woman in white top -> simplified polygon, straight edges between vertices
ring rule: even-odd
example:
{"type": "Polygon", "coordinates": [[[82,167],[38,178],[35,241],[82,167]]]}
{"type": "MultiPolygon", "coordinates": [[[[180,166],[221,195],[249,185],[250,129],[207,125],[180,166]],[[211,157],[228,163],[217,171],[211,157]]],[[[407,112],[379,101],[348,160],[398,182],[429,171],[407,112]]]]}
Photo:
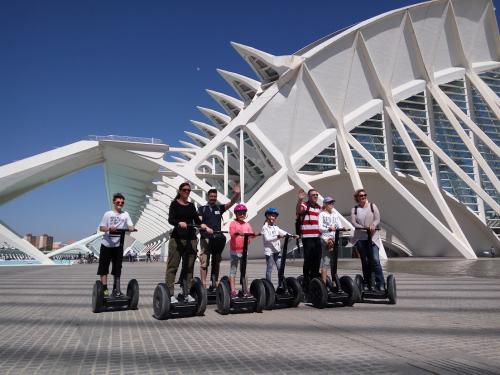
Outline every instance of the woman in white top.
{"type": "MultiPolygon", "coordinates": [[[[333,209],[335,200],[330,197],[325,197],[323,201],[323,209],[319,216],[319,227],[321,234],[321,243],[322,253],[320,269],[322,281],[326,284],[328,272],[328,267],[330,267],[330,258],[333,251],[335,235],[335,230],[343,227],[339,216],[333,209]]],[[[333,279],[332,282],[336,282],[333,279]]]]}
{"type": "Polygon", "coordinates": [[[384,276],[379,257],[379,250],[380,236],[376,228],[380,223],[380,213],[378,207],[374,204],[368,201],[365,189],[359,189],[354,192],[354,198],[357,204],[351,211],[351,222],[355,228],[354,234],[351,241],[359,251],[362,264],[364,286],[370,289],[374,287],[378,290],[383,290],[385,286],[384,276]],[[369,264],[370,251],[373,255],[375,274],[375,285],[371,285],[371,272],[369,264]],[[372,244],[368,243],[368,234],[366,229],[370,229],[372,244]]]}
{"type": "Polygon", "coordinates": [[[281,244],[280,239],[284,237],[287,233],[278,227],[275,223],[279,213],[276,208],[268,208],[265,212],[266,220],[261,232],[263,240],[263,244],[267,267],[266,268],[266,278],[270,283],[271,281],[272,272],[274,265],[278,271],[281,264],[281,244]]]}

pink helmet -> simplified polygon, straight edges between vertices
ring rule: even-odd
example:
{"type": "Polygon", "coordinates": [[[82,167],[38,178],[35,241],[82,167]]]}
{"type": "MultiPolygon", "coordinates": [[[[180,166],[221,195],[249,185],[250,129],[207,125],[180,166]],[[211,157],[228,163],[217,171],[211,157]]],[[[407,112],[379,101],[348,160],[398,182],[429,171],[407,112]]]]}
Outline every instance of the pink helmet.
{"type": "Polygon", "coordinates": [[[234,208],[234,212],[237,213],[235,212],[240,212],[244,211],[245,213],[247,210],[247,206],[242,203],[237,204],[234,208]]]}

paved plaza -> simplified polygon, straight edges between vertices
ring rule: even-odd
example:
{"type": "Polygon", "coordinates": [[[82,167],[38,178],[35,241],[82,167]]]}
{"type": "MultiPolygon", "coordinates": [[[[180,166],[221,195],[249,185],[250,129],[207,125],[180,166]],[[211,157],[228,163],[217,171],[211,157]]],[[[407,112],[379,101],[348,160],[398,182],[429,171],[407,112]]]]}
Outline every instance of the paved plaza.
{"type": "MultiPolygon", "coordinates": [[[[301,304],[298,308],[265,312],[261,314],[218,315],[214,306],[208,306],[205,316],[163,321],[152,319],[152,298],[154,286],[164,278],[165,264],[124,263],[123,287],[129,278],[137,277],[141,289],[139,310],[93,314],[90,307],[91,291],[97,265],[0,267],[0,374],[76,374],[234,373],[315,373],[344,374],[359,373],[382,374],[500,374],[500,260],[433,260],[397,260],[388,262],[384,267],[397,275],[399,301],[396,306],[381,304],[357,304],[350,308],[329,308],[321,310],[301,304]]],[[[248,268],[250,279],[264,276],[264,261],[251,261],[248,268]]],[[[359,269],[357,261],[340,261],[340,274],[356,275],[359,269]]],[[[289,275],[298,275],[302,269],[298,261],[287,269],[289,275]]],[[[228,262],[223,262],[222,271],[228,272],[228,262]]]]}

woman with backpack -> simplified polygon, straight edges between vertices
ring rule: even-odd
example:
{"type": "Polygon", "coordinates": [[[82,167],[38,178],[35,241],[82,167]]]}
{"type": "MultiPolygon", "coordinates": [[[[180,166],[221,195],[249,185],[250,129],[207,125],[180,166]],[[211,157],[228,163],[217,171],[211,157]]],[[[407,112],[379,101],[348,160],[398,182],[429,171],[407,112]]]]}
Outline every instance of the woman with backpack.
{"type": "Polygon", "coordinates": [[[379,257],[379,248],[377,244],[380,240],[379,232],[376,229],[380,222],[380,213],[378,208],[375,204],[368,201],[367,194],[364,189],[357,189],[354,193],[354,199],[356,203],[351,212],[351,222],[355,228],[354,234],[351,241],[356,247],[359,253],[362,265],[364,284],[363,288],[374,289],[378,291],[385,290],[385,285],[384,276],[379,257]],[[371,285],[371,272],[369,258],[373,253],[375,280],[375,285],[371,285]],[[369,243],[368,236],[368,231],[370,231],[371,237],[371,243],[369,243]]]}

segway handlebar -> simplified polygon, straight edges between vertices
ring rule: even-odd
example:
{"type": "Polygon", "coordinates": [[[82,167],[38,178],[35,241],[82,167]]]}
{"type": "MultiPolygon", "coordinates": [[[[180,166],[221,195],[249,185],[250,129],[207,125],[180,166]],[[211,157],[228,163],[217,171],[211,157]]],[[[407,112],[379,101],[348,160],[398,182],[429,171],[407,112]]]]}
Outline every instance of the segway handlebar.
{"type": "Polygon", "coordinates": [[[133,230],[127,229],[129,228],[118,229],[114,229],[112,230],[108,228],[109,233],[112,234],[120,234],[128,232],[134,232],[138,231],[138,230],[134,228],[133,230]]]}
{"type": "Polygon", "coordinates": [[[259,233],[246,233],[240,234],[242,233],[237,233],[236,236],[253,237],[261,236],[263,234],[259,233]]]}
{"type": "MultiPolygon", "coordinates": [[[[193,228],[197,229],[201,231],[202,230],[206,231],[206,229],[202,229],[200,225],[187,224],[188,229],[189,228],[193,228]]],[[[217,231],[213,230],[213,234],[225,234],[230,233],[227,231],[217,231]]]]}

